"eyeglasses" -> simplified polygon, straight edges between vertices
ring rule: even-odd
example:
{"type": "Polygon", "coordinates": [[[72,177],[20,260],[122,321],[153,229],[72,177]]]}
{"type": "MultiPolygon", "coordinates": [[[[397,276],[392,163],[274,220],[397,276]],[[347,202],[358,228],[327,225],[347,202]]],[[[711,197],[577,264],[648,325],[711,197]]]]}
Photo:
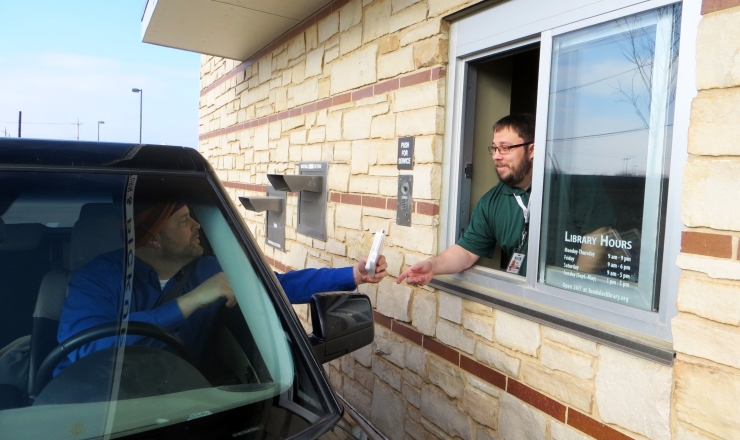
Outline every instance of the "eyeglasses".
{"type": "Polygon", "coordinates": [[[513,148],[515,148],[528,145],[534,143],[532,142],[526,142],[524,143],[507,146],[503,146],[497,147],[493,145],[487,147],[489,154],[493,155],[497,150],[503,155],[505,155],[509,154],[510,150],[513,148]]]}

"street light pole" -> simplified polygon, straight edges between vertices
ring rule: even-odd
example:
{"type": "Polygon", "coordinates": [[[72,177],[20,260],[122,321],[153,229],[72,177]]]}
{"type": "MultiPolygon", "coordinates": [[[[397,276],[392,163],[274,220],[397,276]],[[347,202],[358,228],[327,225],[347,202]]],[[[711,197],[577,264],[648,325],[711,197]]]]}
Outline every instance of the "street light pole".
{"type": "Polygon", "coordinates": [[[98,121],[97,129],[98,127],[97,134],[97,138],[98,142],[100,139],[100,135],[99,137],[100,131],[100,125],[106,123],[103,121],[98,121]]]}
{"type": "Polygon", "coordinates": [[[143,101],[143,89],[136,88],[132,88],[132,92],[141,94],[140,95],[140,129],[139,144],[141,144],[142,136],[142,121],[143,101]]]}

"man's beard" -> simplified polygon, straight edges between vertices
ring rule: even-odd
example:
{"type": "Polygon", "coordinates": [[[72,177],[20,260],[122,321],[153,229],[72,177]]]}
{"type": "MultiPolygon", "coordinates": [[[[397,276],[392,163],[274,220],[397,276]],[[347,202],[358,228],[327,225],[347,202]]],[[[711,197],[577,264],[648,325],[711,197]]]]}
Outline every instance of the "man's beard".
{"type": "Polygon", "coordinates": [[[531,172],[533,164],[531,160],[525,158],[518,166],[514,167],[509,167],[510,172],[505,178],[501,176],[498,170],[499,169],[495,169],[498,179],[505,184],[511,186],[515,186],[523,181],[527,175],[531,172]]]}
{"type": "Polygon", "coordinates": [[[201,256],[203,253],[203,249],[201,245],[193,242],[194,237],[190,240],[186,246],[177,246],[170,238],[163,234],[161,234],[163,257],[171,261],[178,261],[186,264],[196,258],[201,256]]]}

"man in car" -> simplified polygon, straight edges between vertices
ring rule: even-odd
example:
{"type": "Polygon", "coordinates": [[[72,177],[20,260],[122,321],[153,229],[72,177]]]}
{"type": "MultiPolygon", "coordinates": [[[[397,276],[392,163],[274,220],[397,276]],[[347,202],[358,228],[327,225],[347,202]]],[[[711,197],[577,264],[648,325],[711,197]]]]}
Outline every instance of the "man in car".
{"type": "MultiPolygon", "coordinates": [[[[489,148],[494,164],[499,183],[484,195],[475,207],[469,224],[459,241],[439,255],[414,264],[397,278],[397,284],[405,279],[408,284],[427,285],[435,275],[457,273],[470,268],[481,256],[492,257],[497,243],[510,258],[507,267],[507,272],[526,276],[527,262],[526,258],[529,224],[529,202],[531,190],[534,150],[535,117],[527,113],[507,116],[494,123],[492,144],[489,148]]],[[[585,191],[580,191],[569,216],[576,218],[584,232],[584,236],[597,236],[610,230],[614,220],[613,212],[607,198],[598,196],[604,193],[597,184],[585,191]]],[[[595,245],[584,245],[580,248],[586,253],[594,253],[593,257],[580,256],[577,264],[582,272],[594,272],[605,266],[605,253],[595,245]]]]}
{"type": "MultiPolygon", "coordinates": [[[[135,213],[135,255],[133,271],[133,285],[129,310],[129,320],[149,323],[177,332],[193,355],[194,365],[198,365],[215,318],[222,305],[232,307],[237,303],[234,294],[216,257],[203,257],[203,248],[200,243],[200,224],[190,216],[189,207],[183,203],[155,203],[135,213]]],[[[118,321],[121,313],[120,307],[123,297],[123,275],[125,271],[121,250],[96,257],[73,276],[68,285],[68,294],[63,308],[58,335],[59,343],[82,331],[99,325],[118,321]]],[[[387,275],[385,257],[380,257],[374,278],[366,271],[364,258],[354,267],[331,269],[304,269],[276,275],[291,303],[307,303],[313,294],[321,292],[354,290],[357,285],[368,282],[377,283],[387,275]]],[[[68,359],[59,364],[55,375],[69,364],[90,353],[111,347],[115,344],[115,338],[110,337],[93,342],[70,354],[68,359]]],[[[160,342],[138,336],[128,335],[126,344],[142,343],[159,346],[160,342]]]]}

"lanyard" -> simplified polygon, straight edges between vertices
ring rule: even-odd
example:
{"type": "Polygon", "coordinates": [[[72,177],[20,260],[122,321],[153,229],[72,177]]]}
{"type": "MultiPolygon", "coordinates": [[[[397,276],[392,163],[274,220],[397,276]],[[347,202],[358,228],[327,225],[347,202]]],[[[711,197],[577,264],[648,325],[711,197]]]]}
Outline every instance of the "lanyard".
{"type": "Polygon", "coordinates": [[[530,214],[531,195],[526,208],[519,194],[514,194],[515,199],[521,208],[524,216],[525,224],[522,234],[521,240],[520,244],[517,249],[517,252],[521,252],[527,237],[528,232],[529,212],[530,214]]]}

